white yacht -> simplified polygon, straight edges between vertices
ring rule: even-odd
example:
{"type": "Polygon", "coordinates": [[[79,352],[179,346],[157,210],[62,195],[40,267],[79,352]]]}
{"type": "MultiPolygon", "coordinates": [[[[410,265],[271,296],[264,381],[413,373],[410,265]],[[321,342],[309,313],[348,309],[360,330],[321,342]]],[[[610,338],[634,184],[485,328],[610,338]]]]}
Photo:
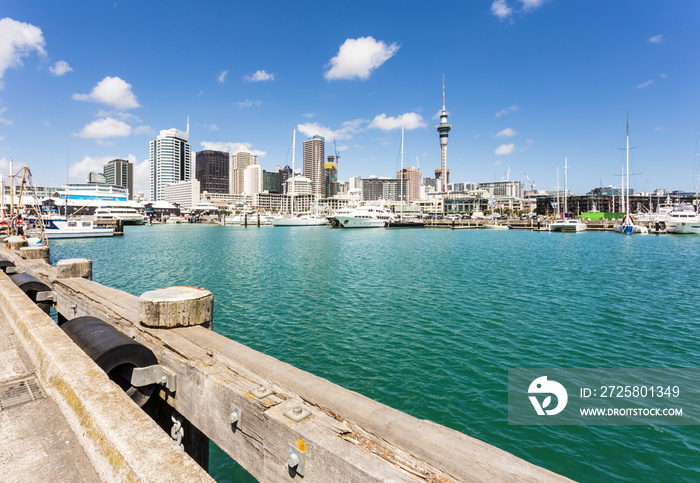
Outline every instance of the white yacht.
{"type": "Polygon", "coordinates": [[[700,218],[691,205],[676,205],[666,216],[665,220],[666,233],[679,234],[700,234],[700,218]]]}
{"type": "MultiPolygon", "coordinates": [[[[550,224],[548,228],[550,232],[582,232],[587,231],[587,227],[586,223],[578,219],[568,218],[563,217],[550,224]]],[[[568,212],[567,199],[566,195],[568,187],[567,188],[568,180],[568,158],[565,156],[565,173],[564,196],[564,211],[562,216],[568,212]]]]}
{"type": "Polygon", "coordinates": [[[271,221],[272,225],[277,227],[284,226],[324,226],[328,224],[328,219],[324,216],[311,213],[312,214],[298,214],[292,217],[286,218],[273,218],[271,221]]]}
{"type": "Polygon", "coordinates": [[[139,213],[136,209],[128,207],[101,207],[96,209],[93,216],[95,220],[122,220],[125,225],[141,225],[146,222],[147,218],[144,214],[139,213]]]}
{"type": "Polygon", "coordinates": [[[100,237],[109,237],[113,236],[113,227],[98,227],[94,225],[92,220],[65,219],[61,220],[57,219],[44,219],[44,229],[47,239],[75,238],[100,237]]]}
{"type": "Polygon", "coordinates": [[[357,208],[356,210],[346,214],[337,214],[333,217],[337,222],[337,226],[344,228],[377,228],[388,227],[390,223],[396,221],[395,215],[390,211],[382,207],[366,205],[357,208]]]}

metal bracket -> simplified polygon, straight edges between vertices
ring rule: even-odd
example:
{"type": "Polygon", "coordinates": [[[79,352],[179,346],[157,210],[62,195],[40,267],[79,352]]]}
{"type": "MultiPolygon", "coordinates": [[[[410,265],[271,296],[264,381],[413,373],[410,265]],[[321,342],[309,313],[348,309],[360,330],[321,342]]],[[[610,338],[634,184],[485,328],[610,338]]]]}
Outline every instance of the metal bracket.
{"type": "Polygon", "coordinates": [[[54,303],[58,300],[57,299],[55,292],[51,291],[43,291],[39,292],[36,292],[36,302],[42,302],[49,301],[54,303]]]}
{"type": "Polygon", "coordinates": [[[288,467],[300,476],[304,476],[304,452],[303,452],[291,444],[288,444],[288,467]]]}
{"type": "Polygon", "coordinates": [[[230,423],[233,428],[240,430],[241,428],[241,423],[242,411],[237,407],[232,405],[230,412],[230,423]]]}
{"type": "Polygon", "coordinates": [[[298,406],[285,412],[283,415],[288,418],[295,422],[298,422],[310,416],[313,413],[300,406],[298,406]]]}
{"type": "Polygon", "coordinates": [[[159,384],[164,386],[170,391],[174,393],[176,389],[177,376],[174,372],[160,365],[153,365],[148,367],[138,368],[133,368],[129,379],[131,384],[136,387],[141,387],[153,384],[159,384]]]}
{"type": "Polygon", "coordinates": [[[20,273],[17,267],[11,266],[7,266],[4,271],[7,275],[20,273]]]}

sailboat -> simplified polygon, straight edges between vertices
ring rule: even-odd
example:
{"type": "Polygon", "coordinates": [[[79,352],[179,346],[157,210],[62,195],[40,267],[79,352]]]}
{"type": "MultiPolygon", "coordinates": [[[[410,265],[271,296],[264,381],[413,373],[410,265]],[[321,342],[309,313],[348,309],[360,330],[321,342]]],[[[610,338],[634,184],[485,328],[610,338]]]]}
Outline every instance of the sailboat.
{"type": "Polygon", "coordinates": [[[568,169],[568,161],[565,155],[565,172],[564,195],[564,212],[561,214],[562,218],[549,225],[549,232],[580,232],[587,231],[587,224],[578,219],[566,218],[568,211],[567,201],[568,169]]]}
{"type": "Polygon", "coordinates": [[[629,118],[627,118],[626,149],[626,179],[623,177],[623,183],[625,183],[623,199],[623,209],[625,215],[621,223],[614,226],[613,228],[616,233],[627,234],[648,234],[648,228],[640,225],[635,225],[633,218],[630,214],[629,187],[629,118]]]}
{"type": "Polygon", "coordinates": [[[291,199],[291,208],[289,217],[277,218],[271,220],[272,225],[277,227],[282,226],[324,226],[328,224],[328,219],[323,216],[315,214],[302,214],[295,216],[294,211],[294,203],[296,179],[295,166],[296,130],[293,130],[293,137],[292,160],[292,175],[291,182],[292,186],[291,199]]]}

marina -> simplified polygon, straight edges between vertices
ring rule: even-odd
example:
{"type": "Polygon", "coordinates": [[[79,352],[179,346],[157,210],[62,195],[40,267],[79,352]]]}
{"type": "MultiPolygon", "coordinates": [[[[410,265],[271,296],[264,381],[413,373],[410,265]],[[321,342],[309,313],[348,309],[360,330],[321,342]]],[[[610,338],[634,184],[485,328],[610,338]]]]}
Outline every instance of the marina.
{"type": "MultiPolygon", "coordinates": [[[[649,367],[696,367],[700,362],[700,342],[689,307],[700,306],[692,271],[672,271],[673,259],[697,266],[700,237],[623,237],[592,231],[574,237],[513,229],[507,235],[485,230],[311,230],[293,231],[208,225],[129,227],[125,237],[97,240],[69,240],[52,242],[52,260],[84,256],[94,260],[94,280],[133,293],[175,284],[210,288],[217,300],[214,330],[241,343],[418,417],[432,420],[489,443],[577,481],[693,480],[700,470],[692,448],[698,437],[692,426],[515,427],[507,424],[504,400],[507,368],[521,367],[635,367],[642,361],[649,367]],[[139,268],[128,273],[109,268],[129,263],[139,268]],[[431,262],[437,256],[449,261],[444,272],[431,262]],[[644,297],[643,293],[654,293],[663,285],[664,297],[644,297]],[[634,301],[621,313],[617,300],[634,301]],[[620,266],[629,268],[623,280],[617,275],[620,266]],[[173,258],[162,251],[165,246],[179,254],[173,258]]],[[[213,446],[209,469],[217,481],[246,481],[245,472],[213,446]]]]}

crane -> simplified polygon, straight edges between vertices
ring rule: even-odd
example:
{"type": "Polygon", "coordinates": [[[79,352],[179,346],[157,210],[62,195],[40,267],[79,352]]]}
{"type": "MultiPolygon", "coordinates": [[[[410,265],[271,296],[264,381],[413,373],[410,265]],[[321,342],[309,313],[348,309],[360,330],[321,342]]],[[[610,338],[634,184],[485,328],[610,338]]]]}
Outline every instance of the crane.
{"type": "Polygon", "coordinates": [[[339,157],[340,157],[338,152],[335,138],[333,138],[335,155],[335,161],[337,165],[339,161],[339,157]]]}
{"type": "Polygon", "coordinates": [[[507,172],[504,173],[502,179],[501,177],[501,182],[505,181],[509,181],[510,170],[510,166],[509,165],[507,172]]]}
{"type": "Polygon", "coordinates": [[[526,172],[524,172],[524,174],[527,180],[530,185],[531,189],[533,190],[535,189],[535,185],[534,181],[529,178],[526,172]]]}

